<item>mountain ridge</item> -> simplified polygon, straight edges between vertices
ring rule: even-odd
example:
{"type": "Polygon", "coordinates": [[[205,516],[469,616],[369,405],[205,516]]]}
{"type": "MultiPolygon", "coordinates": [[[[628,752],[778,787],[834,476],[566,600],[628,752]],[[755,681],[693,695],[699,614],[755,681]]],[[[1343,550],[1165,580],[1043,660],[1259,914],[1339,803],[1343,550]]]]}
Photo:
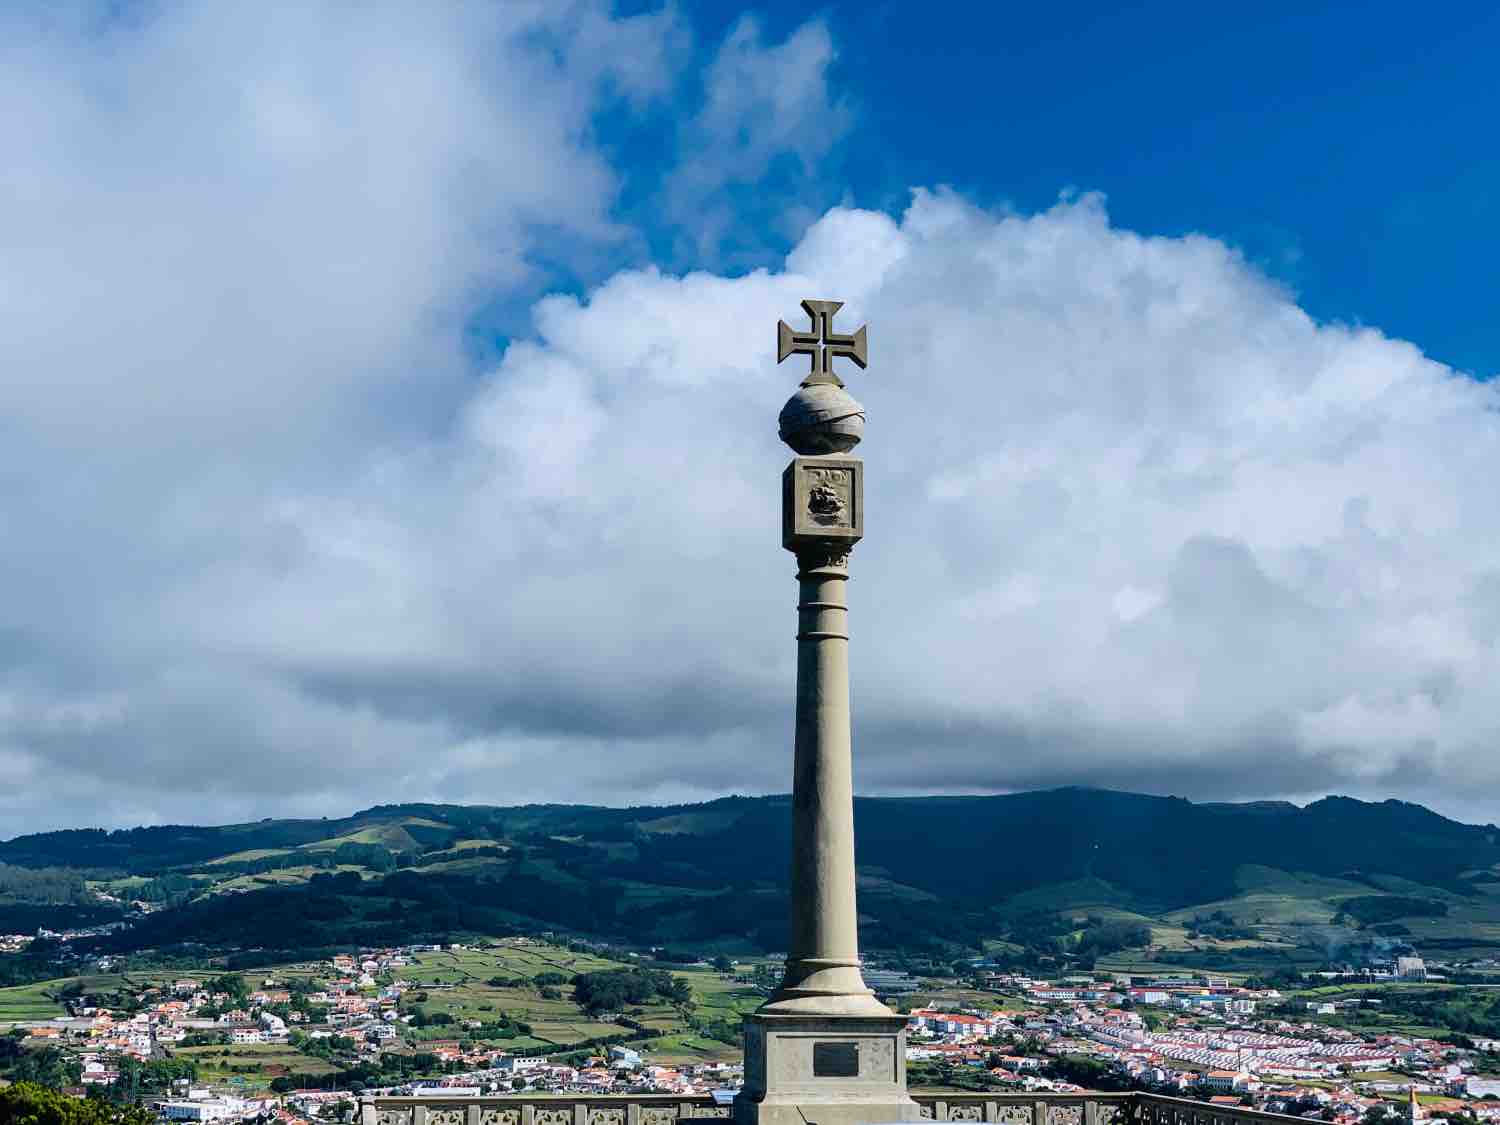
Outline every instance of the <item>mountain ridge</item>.
{"type": "MultiPolygon", "coordinates": [[[[603,805],[551,802],[506,805],[423,802],[398,802],[373,805],[339,817],[301,818],[265,817],[258,820],[206,825],[178,822],[109,828],[95,826],[51,829],[0,839],[0,853],[25,841],[86,835],[113,837],[125,834],[176,831],[252,831],[265,826],[346,826],[381,815],[420,815],[420,810],[444,813],[454,810],[511,812],[586,811],[613,814],[671,811],[714,806],[728,802],[789,802],[790,793],[756,795],[730,794],[700,802],[665,805],[603,805]]],[[[1455,820],[1417,803],[1394,798],[1369,801],[1340,794],[1329,794],[1302,805],[1281,798],[1244,801],[1196,801],[1175,795],[1138,793],[1128,790],[1082,785],[1068,785],[998,794],[918,794],[858,795],[856,802],[957,802],[988,801],[1048,794],[1105,794],[1145,800],[1182,802],[1195,808],[1266,812],[1305,812],[1325,805],[1411,809],[1449,824],[1500,832],[1495,823],[1477,824],[1455,820]]]]}
{"type": "MultiPolygon", "coordinates": [[[[38,906],[16,888],[35,884],[38,871],[57,872],[77,909],[146,903],[152,911],[100,944],[101,948],[145,948],[182,943],[316,944],[324,940],[388,940],[401,932],[509,932],[545,926],[627,943],[741,943],[771,949],[783,947],[790,797],[731,795],[700,803],[638,806],[383,804],[333,819],[272,819],[220,826],[164,825],[115,830],[65,829],[0,841],[0,932],[9,910],[38,906]]],[[[1414,803],[1329,796],[1300,807],[1290,802],[1193,802],[1184,798],[1074,786],[1009,794],[856,798],[862,939],[871,948],[1051,948],[1064,934],[1114,921],[1130,925],[1142,948],[1182,959],[1235,946],[1289,959],[1297,949],[1339,944],[1401,941],[1429,948],[1500,948],[1500,832],[1491,825],[1464,825],[1414,803]]]]}

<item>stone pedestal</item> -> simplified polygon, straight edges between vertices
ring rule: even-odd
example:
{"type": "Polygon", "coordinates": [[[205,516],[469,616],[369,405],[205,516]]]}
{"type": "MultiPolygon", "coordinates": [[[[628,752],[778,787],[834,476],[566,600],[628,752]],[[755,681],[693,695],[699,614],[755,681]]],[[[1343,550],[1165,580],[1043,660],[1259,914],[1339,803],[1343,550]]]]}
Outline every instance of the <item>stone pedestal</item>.
{"type": "Polygon", "coordinates": [[[857,1125],[920,1120],[918,1106],[906,1093],[903,1016],[776,1015],[761,1011],[748,1016],[745,1023],[745,1084],[734,1105],[735,1125],[857,1125]]]}

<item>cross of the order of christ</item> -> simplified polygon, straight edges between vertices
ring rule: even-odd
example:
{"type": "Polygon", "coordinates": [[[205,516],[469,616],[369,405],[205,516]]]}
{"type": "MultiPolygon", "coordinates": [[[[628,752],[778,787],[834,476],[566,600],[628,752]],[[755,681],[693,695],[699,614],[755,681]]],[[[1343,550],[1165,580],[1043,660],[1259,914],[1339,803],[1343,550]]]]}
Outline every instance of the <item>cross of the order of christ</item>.
{"type": "Polygon", "coordinates": [[[811,371],[801,385],[830,384],[841,387],[845,384],[832,369],[832,358],[841,356],[851,358],[860,369],[867,367],[867,326],[862,326],[852,335],[835,334],[832,330],[833,317],[842,306],[843,302],[828,300],[802,300],[801,305],[811,319],[811,331],[804,333],[795,331],[783,321],[778,321],[778,364],[792,354],[808,354],[811,358],[811,371]]]}

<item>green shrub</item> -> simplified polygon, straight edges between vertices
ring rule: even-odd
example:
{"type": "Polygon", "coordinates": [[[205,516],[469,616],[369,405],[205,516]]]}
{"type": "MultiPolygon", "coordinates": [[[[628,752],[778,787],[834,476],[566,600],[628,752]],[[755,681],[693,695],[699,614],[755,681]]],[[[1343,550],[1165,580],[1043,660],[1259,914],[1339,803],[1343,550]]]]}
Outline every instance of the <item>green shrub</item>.
{"type": "Polygon", "coordinates": [[[0,1125],[154,1125],[154,1115],[139,1106],[120,1106],[92,1099],[74,1098],[31,1082],[21,1082],[0,1090],[0,1125]]]}

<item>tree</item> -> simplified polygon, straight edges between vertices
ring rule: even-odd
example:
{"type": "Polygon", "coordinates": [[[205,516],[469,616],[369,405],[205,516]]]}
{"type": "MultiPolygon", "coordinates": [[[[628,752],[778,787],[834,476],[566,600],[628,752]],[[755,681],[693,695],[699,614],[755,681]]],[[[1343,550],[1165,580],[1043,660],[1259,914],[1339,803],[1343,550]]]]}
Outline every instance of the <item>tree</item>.
{"type": "Polygon", "coordinates": [[[232,973],[219,976],[207,982],[207,987],[210,992],[219,992],[227,994],[236,1002],[242,1002],[249,994],[249,989],[243,975],[236,973],[232,973]]]}
{"type": "Polygon", "coordinates": [[[15,1038],[0,1041],[0,1073],[17,1083],[31,1083],[54,1088],[75,1084],[80,1080],[81,1070],[78,1060],[56,1047],[48,1046],[33,1050],[21,1047],[15,1038]]]}
{"type": "Polygon", "coordinates": [[[132,1097],[145,1093],[169,1091],[174,1083],[179,1080],[193,1081],[197,1076],[197,1065],[191,1058],[185,1057],[159,1060],[141,1061],[128,1057],[120,1059],[120,1076],[116,1085],[122,1093],[132,1097]]]}
{"type": "Polygon", "coordinates": [[[684,1008],[692,1002],[691,988],[687,981],[662,970],[648,969],[627,969],[591,972],[578,975],[573,980],[573,1000],[592,1015],[642,1005],[657,999],[684,1008]]]}
{"type": "Polygon", "coordinates": [[[73,1098],[30,1082],[20,1082],[0,1090],[0,1125],[154,1125],[154,1116],[144,1108],[137,1106],[120,1106],[94,1099],[73,1098]]]}

